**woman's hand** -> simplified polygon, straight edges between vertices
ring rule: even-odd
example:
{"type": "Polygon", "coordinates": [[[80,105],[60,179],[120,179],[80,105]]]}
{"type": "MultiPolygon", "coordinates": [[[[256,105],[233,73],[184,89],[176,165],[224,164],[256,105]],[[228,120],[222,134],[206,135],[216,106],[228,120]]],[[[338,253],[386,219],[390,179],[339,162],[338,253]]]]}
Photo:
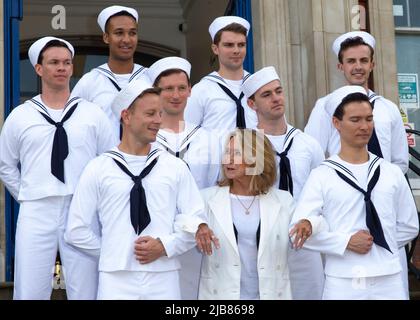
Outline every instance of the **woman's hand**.
{"type": "Polygon", "coordinates": [[[293,244],[293,248],[296,249],[301,249],[306,240],[309,238],[312,233],[312,228],[311,224],[309,220],[303,219],[296,223],[294,227],[290,230],[289,235],[289,236],[292,240],[294,236],[293,244]]]}
{"type": "Polygon", "coordinates": [[[203,253],[207,255],[211,255],[212,253],[212,247],[211,243],[213,242],[214,245],[216,249],[220,249],[219,239],[214,235],[213,231],[209,228],[207,224],[203,223],[199,225],[199,226],[195,236],[197,246],[199,250],[203,253]]]}

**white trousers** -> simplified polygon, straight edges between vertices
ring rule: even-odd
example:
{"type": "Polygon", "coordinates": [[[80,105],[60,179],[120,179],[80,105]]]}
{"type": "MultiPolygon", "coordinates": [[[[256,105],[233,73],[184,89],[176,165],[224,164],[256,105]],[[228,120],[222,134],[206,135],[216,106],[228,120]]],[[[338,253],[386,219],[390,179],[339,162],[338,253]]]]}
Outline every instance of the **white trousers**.
{"type": "Polygon", "coordinates": [[[322,296],[325,276],[321,254],[318,252],[302,249],[298,250],[290,249],[288,255],[288,265],[289,267],[292,295],[293,300],[321,300],[322,296]]]}
{"type": "Polygon", "coordinates": [[[326,276],[323,296],[323,300],[407,300],[404,286],[401,280],[401,273],[383,276],[360,278],[338,278],[326,276]]]}
{"type": "Polygon", "coordinates": [[[178,257],[181,264],[181,269],[179,270],[181,297],[182,300],[198,300],[198,292],[202,259],[203,256],[196,246],[178,257]]]}
{"type": "Polygon", "coordinates": [[[53,278],[57,249],[60,253],[66,288],[67,298],[81,300],[96,299],[98,274],[98,264],[97,259],[90,257],[64,242],[64,232],[71,196],[57,196],[31,201],[23,201],[20,206],[16,232],[15,257],[14,298],[18,300],[46,300],[50,299],[53,287],[53,278]]]}
{"type": "Polygon", "coordinates": [[[180,300],[180,291],[178,270],[162,272],[121,271],[107,272],[99,272],[98,300],[180,300]]]}
{"type": "Polygon", "coordinates": [[[406,298],[406,300],[409,300],[409,292],[408,273],[407,258],[406,254],[405,247],[403,247],[399,249],[399,254],[401,266],[402,267],[401,276],[405,292],[406,298]]]}

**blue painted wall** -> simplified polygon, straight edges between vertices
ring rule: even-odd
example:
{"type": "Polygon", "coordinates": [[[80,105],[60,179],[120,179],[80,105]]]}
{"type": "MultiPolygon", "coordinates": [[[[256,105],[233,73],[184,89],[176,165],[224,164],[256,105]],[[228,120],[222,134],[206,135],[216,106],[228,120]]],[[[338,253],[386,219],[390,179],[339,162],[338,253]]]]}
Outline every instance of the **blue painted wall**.
{"type": "MultiPolygon", "coordinates": [[[[5,117],[9,114],[13,107],[18,105],[20,96],[19,80],[19,65],[20,61],[19,38],[19,22],[22,18],[23,14],[23,5],[22,0],[3,0],[4,20],[4,40],[5,46],[4,69],[4,91],[5,97],[4,101],[5,111],[5,117]]],[[[6,248],[6,281],[13,281],[14,254],[14,241],[18,209],[18,205],[6,190],[5,209],[6,248]]]]}

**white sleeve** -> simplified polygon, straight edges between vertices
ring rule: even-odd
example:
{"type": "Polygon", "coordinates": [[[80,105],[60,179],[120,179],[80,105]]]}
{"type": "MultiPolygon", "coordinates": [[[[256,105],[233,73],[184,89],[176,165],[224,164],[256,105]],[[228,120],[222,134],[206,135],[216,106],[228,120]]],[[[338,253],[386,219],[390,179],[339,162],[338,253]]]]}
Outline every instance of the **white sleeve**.
{"type": "Polygon", "coordinates": [[[220,136],[213,134],[209,136],[209,140],[210,144],[209,146],[210,150],[209,155],[209,165],[207,187],[211,187],[216,185],[219,179],[221,169],[222,157],[222,147],[220,143],[220,136]]]}
{"type": "Polygon", "coordinates": [[[185,109],[184,114],[185,121],[189,122],[196,125],[200,125],[203,123],[204,115],[204,110],[205,106],[203,105],[202,98],[202,94],[200,88],[196,86],[194,86],[191,92],[191,96],[188,98],[187,105],[185,109]]]}
{"type": "Polygon", "coordinates": [[[17,125],[13,123],[12,116],[5,121],[0,137],[0,178],[15,200],[17,200],[19,193],[21,178],[21,174],[18,167],[20,154],[19,147],[19,139],[16,131],[17,125]]]}
{"type": "Polygon", "coordinates": [[[317,141],[314,141],[311,145],[312,149],[312,153],[311,170],[318,167],[325,159],[325,155],[320,145],[317,141]]]}
{"type": "Polygon", "coordinates": [[[328,143],[330,138],[331,132],[331,123],[332,119],[325,110],[324,106],[326,98],[318,99],[311,113],[306,126],[305,127],[304,132],[308,134],[317,140],[325,154],[328,149],[328,143]]]}
{"type": "Polygon", "coordinates": [[[407,136],[401,116],[398,107],[392,103],[392,118],[393,118],[391,126],[391,163],[397,165],[401,169],[404,174],[406,174],[408,170],[409,152],[408,145],[407,136]]]}
{"type": "Polygon", "coordinates": [[[303,219],[308,219],[313,227],[313,233],[304,244],[304,248],[311,250],[318,251],[322,253],[342,256],[346,249],[351,236],[351,234],[343,234],[326,228],[327,224],[325,220],[319,218],[322,214],[324,203],[324,196],[320,177],[312,171],[302,191],[295,211],[291,222],[290,229],[298,222],[303,219]]]}
{"type": "Polygon", "coordinates": [[[204,208],[204,204],[202,200],[197,186],[186,164],[181,163],[178,170],[180,171],[180,178],[177,190],[177,209],[178,213],[175,218],[174,227],[174,233],[160,237],[168,257],[169,258],[179,255],[194,247],[195,243],[195,234],[198,228],[201,223],[207,223],[204,208]]]}
{"type": "Polygon", "coordinates": [[[119,142],[118,136],[114,134],[114,130],[109,119],[100,107],[98,105],[98,117],[97,115],[98,120],[97,145],[97,155],[99,155],[106,151],[107,151],[116,146],[119,142]]]}
{"type": "Polygon", "coordinates": [[[399,176],[399,184],[400,186],[395,196],[394,201],[394,209],[397,214],[396,229],[397,242],[399,248],[403,247],[417,236],[419,231],[419,220],[415,202],[412,194],[408,184],[404,176],[400,172],[396,172],[396,175],[399,176]]]}
{"type": "Polygon", "coordinates": [[[93,101],[89,95],[89,91],[88,89],[89,85],[89,82],[87,78],[88,77],[88,73],[87,73],[79,80],[73,89],[71,93],[72,96],[79,97],[91,102],[93,101]]]}
{"type": "Polygon", "coordinates": [[[99,190],[97,178],[98,176],[97,170],[95,170],[95,160],[92,160],[86,167],[81,176],[72,199],[71,203],[64,237],[66,242],[78,248],[89,255],[99,257],[100,253],[100,247],[101,240],[95,231],[96,229],[94,224],[97,219],[97,213],[99,197],[99,190]]]}

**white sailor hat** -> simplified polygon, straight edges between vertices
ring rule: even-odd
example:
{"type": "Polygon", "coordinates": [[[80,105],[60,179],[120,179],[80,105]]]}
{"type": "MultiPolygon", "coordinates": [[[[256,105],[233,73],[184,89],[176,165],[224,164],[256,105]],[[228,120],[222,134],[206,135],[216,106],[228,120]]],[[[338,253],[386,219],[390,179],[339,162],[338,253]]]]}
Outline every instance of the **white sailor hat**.
{"type": "Polygon", "coordinates": [[[30,47],[28,51],[29,60],[34,67],[38,63],[38,59],[41,52],[48,43],[53,40],[57,40],[62,42],[66,44],[67,47],[70,51],[72,55],[72,59],[74,56],[74,47],[67,41],[63,39],[50,36],[48,36],[40,39],[34,42],[30,47]]]}
{"type": "Polygon", "coordinates": [[[148,81],[143,78],[141,78],[131,82],[118,93],[114,99],[111,106],[113,112],[115,116],[119,119],[121,118],[121,112],[126,109],[128,109],[138,96],[140,96],[145,90],[153,88],[152,84],[148,81]]]}
{"type": "Polygon", "coordinates": [[[267,84],[275,80],[280,80],[280,79],[274,67],[270,66],[261,69],[246,79],[242,86],[242,91],[247,98],[251,97],[254,94],[262,87],[267,84]]]}
{"type": "Polygon", "coordinates": [[[246,20],[243,18],[236,16],[222,16],[217,18],[213,21],[209,27],[209,32],[213,41],[214,41],[214,38],[218,31],[233,23],[236,23],[242,25],[247,31],[247,35],[248,35],[250,28],[250,23],[246,20]]]}
{"type": "Polygon", "coordinates": [[[332,48],[336,55],[339,56],[340,48],[341,50],[341,45],[344,41],[348,39],[357,37],[361,37],[365,43],[369,45],[374,49],[376,44],[375,38],[370,34],[366,32],[362,31],[352,31],[354,32],[349,32],[342,35],[337,38],[334,42],[332,48]]]}
{"type": "Polygon", "coordinates": [[[118,13],[125,11],[127,12],[135,18],[136,22],[138,22],[138,13],[135,9],[128,7],[116,5],[114,5],[104,9],[99,13],[97,21],[99,25],[103,32],[105,32],[105,29],[106,23],[110,17],[118,13]]]}
{"type": "Polygon", "coordinates": [[[187,74],[188,78],[190,77],[191,65],[187,60],[179,57],[167,57],[159,60],[152,64],[147,71],[151,83],[154,83],[161,73],[167,70],[174,69],[178,69],[183,71],[187,74]]]}
{"type": "Polygon", "coordinates": [[[348,85],[350,86],[345,86],[338,89],[334,91],[329,95],[328,95],[325,106],[325,110],[331,118],[334,114],[337,108],[342,102],[344,98],[351,94],[356,93],[361,93],[367,96],[367,92],[366,91],[363,87],[354,85],[348,85]]]}

